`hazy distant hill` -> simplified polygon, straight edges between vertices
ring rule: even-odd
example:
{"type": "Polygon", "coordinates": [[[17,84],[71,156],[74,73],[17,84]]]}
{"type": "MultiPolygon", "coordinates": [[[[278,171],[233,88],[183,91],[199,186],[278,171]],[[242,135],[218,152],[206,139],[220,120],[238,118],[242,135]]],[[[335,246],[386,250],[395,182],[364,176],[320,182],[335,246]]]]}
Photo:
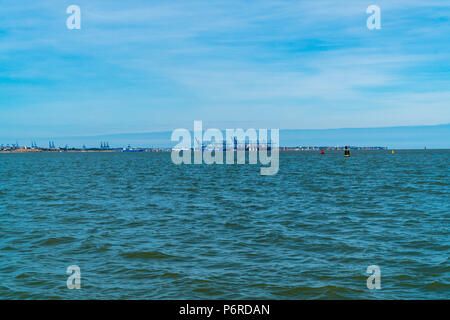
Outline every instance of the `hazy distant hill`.
{"type": "MultiPolygon", "coordinates": [[[[280,146],[341,146],[345,145],[364,146],[380,146],[392,148],[417,148],[421,149],[425,147],[430,148],[450,148],[450,123],[445,125],[427,126],[414,126],[370,128],[322,129],[310,129],[306,130],[298,129],[280,131],[280,146]]],[[[32,138],[19,140],[19,145],[29,145],[32,140],[36,141],[39,146],[47,146],[49,140],[54,141],[56,146],[63,146],[67,144],[70,146],[80,147],[85,144],[88,147],[99,146],[101,141],[107,141],[111,147],[122,147],[128,145],[146,147],[170,147],[174,145],[170,140],[171,132],[149,132],[147,133],[133,133],[78,137],[53,137],[37,139],[32,138]]],[[[0,139],[0,143],[14,143],[17,141],[5,140],[0,139]]]]}
{"type": "Polygon", "coordinates": [[[280,139],[281,145],[327,145],[332,146],[341,145],[374,146],[385,146],[391,148],[428,148],[450,148],[450,123],[445,125],[427,126],[391,127],[375,128],[338,129],[320,130],[283,130],[280,134],[280,139]]]}

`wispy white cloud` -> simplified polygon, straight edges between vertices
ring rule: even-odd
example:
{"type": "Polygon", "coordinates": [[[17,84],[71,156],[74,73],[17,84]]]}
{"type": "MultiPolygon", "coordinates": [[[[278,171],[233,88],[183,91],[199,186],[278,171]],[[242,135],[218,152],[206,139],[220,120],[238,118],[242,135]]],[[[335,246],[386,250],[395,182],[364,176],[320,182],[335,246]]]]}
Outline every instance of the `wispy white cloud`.
{"type": "MultiPolygon", "coordinates": [[[[236,120],[243,126],[267,126],[285,128],[324,128],[443,123],[450,122],[450,116],[447,111],[450,76],[450,51],[447,39],[450,29],[450,10],[447,1],[376,1],[382,10],[382,30],[367,31],[365,8],[374,1],[204,1],[96,1],[78,0],[82,13],[82,30],[70,31],[65,28],[66,8],[71,1],[44,0],[37,2],[19,1],[3,2],[0,33],[0,126],[6,130],[28,124],[31,131],[37,120],[55,134],[78,134],[79,130],[96,134],[134,130],[153,131],[182,126],[194,119],[203,119],[222,127],[236,120]],[[63,122],[66,126],[54,125],[63,122]]],[[[36,127],[36,134],[43,131],[42,127],[36,127]]]]}

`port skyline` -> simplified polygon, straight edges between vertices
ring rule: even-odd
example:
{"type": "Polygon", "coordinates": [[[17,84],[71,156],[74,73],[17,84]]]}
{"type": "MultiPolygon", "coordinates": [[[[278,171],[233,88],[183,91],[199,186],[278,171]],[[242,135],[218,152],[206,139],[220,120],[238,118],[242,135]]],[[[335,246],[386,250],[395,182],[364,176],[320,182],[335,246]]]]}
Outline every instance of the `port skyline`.
{"type": "MultiPolygon", "coordinates": [[[[110,147],[101,143],[99,147],[83,147],[81,148],[71,147],[67,145],[63,147],[55,146],[53,141],[49,141],[49,147],[40,147],[33,143],[29,146],[25,145],[21,146],[17,144],[9,145],[0,144],[0,153],[22,153],[45,152],[170,152],[174,149],[170,148],[144,147],[132,147],[129,145],[126,147],[110,147]]],[[[346,146],[280,146],[278,151],[310,151],[333,150],[344,150],[346,146]]],[[[225,151],[230,150],[236,151],[240,150],[251,151],[251,145],[247,144],[240,144],[231,148],[218,149],[217,147],[210,147],[211,150],[225,151]]],[[[378,146],[347,146],[352,150],[390,150],[388,147],[378,146]]],[[[190,151],[199,151],[197,148],[193,147],[190,151]]],[[[209,147],[203,147],[202,150],[205,150],[209,147]]]]}

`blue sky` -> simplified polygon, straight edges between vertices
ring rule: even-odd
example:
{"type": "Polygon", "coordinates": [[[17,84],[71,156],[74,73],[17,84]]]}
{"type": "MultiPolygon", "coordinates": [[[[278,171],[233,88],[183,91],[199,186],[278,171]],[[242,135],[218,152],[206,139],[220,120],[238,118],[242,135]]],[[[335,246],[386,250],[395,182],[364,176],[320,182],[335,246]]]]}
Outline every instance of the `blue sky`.
{"type": "Polygon", "coordinates": [[[450,124],[450,7],[447,1],[348,1],[233,1],[154,1],[42,0],[38,1],[4,0],[0,2],[0,138],[58,137],[172,130],[179,127],[192,128],[193,120],[203,120],[204,127],[231,128],[240,127],[294,129],[314,129],[450,124]],[[72,4],[80,5],[82,18],[81,30],[67,30],[66,25],[66,8],[72,4]],[[366,9],[371,3],[381,7],[381,30],[368,30],[366,26],[366,9]]]}

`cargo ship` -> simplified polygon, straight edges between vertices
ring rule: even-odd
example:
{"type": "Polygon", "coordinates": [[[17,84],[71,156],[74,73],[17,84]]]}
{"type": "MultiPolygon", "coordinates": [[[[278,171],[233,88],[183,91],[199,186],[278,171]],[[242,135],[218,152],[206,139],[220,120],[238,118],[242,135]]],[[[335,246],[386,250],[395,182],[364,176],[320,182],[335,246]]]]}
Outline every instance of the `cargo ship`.
{"type": "Polygon", "coordinates": [[[122,149],[122,152],[144,152],[145,150],[146,149],[136,148],[132,148],[129,144],[128,147],[122,149]]]}

